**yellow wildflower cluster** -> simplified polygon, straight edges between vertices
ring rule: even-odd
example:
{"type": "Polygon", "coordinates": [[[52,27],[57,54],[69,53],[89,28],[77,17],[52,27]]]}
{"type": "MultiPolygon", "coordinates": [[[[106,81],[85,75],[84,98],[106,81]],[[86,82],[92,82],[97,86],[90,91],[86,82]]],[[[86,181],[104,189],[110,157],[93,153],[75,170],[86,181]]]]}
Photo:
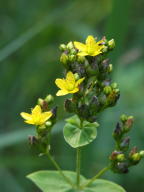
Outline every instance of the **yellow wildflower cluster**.
{"type": "MultiPolygon", "coordinates": [[[[55,80],[56,85],[61,89],[56,93],[57,96],[61,96],[75,93],[79,91],[79,85],[84,81],[85,77],[76,80],[75,76],[70,70],[68,73],[67,71],[66,78],[64,79],[59,79],[59,78],[55,80]]],[[[78,42],[74,42],[74,45],[76,49],[78,49],[79,52],[76,54],[79,56],[87,56],[87,55],[91,56],[95,56],[100,54],[101,52],[102,54],[102,50],[105,46],[103,44],[103,40],[96,42],[93,36],[88,36],[86,40],[86,44],[85,44],[78,42]]],[[[40,105],[36,105],[32,110],[31,114],[23,112],[22,111],[21,115],[25,120],[26,123],[39,126],[44,124],[52,115],[52,112],[50,111],[46,112],[42,112],[40,105]]]]}

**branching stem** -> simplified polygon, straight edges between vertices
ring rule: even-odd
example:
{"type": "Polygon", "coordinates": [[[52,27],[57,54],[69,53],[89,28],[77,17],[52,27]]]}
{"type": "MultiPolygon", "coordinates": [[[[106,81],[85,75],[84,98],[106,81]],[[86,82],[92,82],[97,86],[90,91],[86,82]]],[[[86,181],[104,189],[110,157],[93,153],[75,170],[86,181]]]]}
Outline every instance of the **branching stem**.
{"type": "Polygon", "coordinates": [[[75,186],[68,177],[64,174],[62,170],[58,164],[54,159],[48,151],[47,154],[47,155],[50,160],[55,167],[59,172],[60,175],[64,178],[66,182],[70,184],[72,187],[73,188],[75,188],[75,186]]]}
{"type": "Polygon", "coordinates": [[[81,189],[85,189],[84,188],[89,186],[90,185],[97,179],[100,177],[106,172],[110,169],[109,165],[108,167],[106,167],[101,170],[93,177],[88,181],[85,185],[81,186],[81,189]]]}

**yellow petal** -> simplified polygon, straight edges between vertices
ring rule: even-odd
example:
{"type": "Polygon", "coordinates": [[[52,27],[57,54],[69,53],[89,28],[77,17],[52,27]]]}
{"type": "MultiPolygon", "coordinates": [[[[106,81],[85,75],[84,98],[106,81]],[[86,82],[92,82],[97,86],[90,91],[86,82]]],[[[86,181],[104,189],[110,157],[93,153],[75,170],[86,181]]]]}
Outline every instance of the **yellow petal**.
{"type": "Polygon", "coordinates": [[[95,44],[96,43],[95,38],[91,35],[89,35],[86,40],[86,44],[88,45],[91,44],[95,44]]]}
{"type": "Polygon", "coordinates": [[[38,105],[36,105],[32,110],[32,115],[36,115],[41,114],[42,111],[40,106],[38,105]]]}
{"type": "Polygon", "coordinates": [[[55,94],[58,96],[62,96],[70,93],[66,90],[60,90],[55,94]]]}
{"type": "Polygon", "coordinates": [[[78,50],[82,51],[86,51],[86,45],[82,43],[78,42],[76,42],[75,40],[74,45],[78,50]]]}
{"type": "Polygon", "coordinates": [[[68,93],[75,93],[79,91],[79,88],[77,87],[75,88],[71,91],[68,93]]]}
{"type": "Polygon", "coordinates": [[[25,123],[34,125],[36,123],[32,120],[26,120],[25,123]]]}
{"type": "Polygon", "coordinates": [[[93,53],[93,56],[100,55],[98,54],[103,53],[101,51],[97,50],[93,53]]]}
{"type": "Polygon", "coordinates": [[[31,120],[32,118],[31,114],[23,112],[19,114],[26,120],[31,120]]]}
{"type": "Polygon", "coordinates": [[[42,113],[41,118],[43,122],[45,122],[52,116],[52,112],[48,111],[50,112],[46,112],[42,113]]]}
{"type": "Polygon", "coordinates": [[[83,78],[82,78],[78,80],[77,81],[75,85],[76,87],[82,83],[84,81],[85,77],[83,78]]]}
{"type": "Polygon", "coordinates": [[[74,74],[70,71],[69,71],[66,76],[66,79],[67,83],[75,84],[75,78],[74,74]]]}
{"type": "Polygon", "coordinates": [[[66,81],[63,79],[57,79],[56,78],[55,83],[60,89],[66,89],[66,81]]]}
{"type": "Polygon", "coordinates": [[[80,52],[76,55],[81,56],[87,56],[89,54],[86,52],[80,52]]]}

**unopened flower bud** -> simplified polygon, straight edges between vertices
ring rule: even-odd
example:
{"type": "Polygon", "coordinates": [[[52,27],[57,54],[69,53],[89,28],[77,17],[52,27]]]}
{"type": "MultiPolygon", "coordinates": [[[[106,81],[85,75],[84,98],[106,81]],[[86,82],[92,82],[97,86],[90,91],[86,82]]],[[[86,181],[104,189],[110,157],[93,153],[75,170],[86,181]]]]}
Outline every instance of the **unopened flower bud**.
{"type": "Polygon", "coordinates": [[[103,53],[106,53],[108,51],[108,47],[104,46],[104,48],[102,50],[103,53]]]}
{"type": "Polygon", "coordinates": [[[54,97],[50,94],[46,96],[45,101],[49,104],[50,104],[54,101],[54,97]]]}
{"type": "Polygon", "coordinates": [[[63,53],[60,58],[60,62],[62,62],[65,66],[67,64],[68,60],[68,56],[64,53],[63,53]]]}
{"type": "Polygon", "coordinates": [[[52,122],[50,121],[48,121],[45,123],[46,127],[51,127],[52,126],[52,122]]]}
{"type": "Polygon", "coordinates": [[[121,154],[117,155],[117,160],[120,161],[124,161],[125,159],[125,155],[124,154],[121,154]]]}
{"type": "Polygon", "coordinates": [[[70,54],[75,55],[77,52],[75,48],[73,48],[70,50],[70,54]]]}
{"type": "Polygon", "coordinates": [[[113,65],[111,64],[109,64],[108,68],[108,72],[111,73],[113,69],[113,65]]]}
{"type": "Polygon", "coordinates": [[[117,164],[117,168],[120,174],[121,173],[128,173],[129,169],[128,171],[128,164],[125,162],[118,162],[117,164]]]}
{"type": "Polygon", "coordinates": [[[73,47],[74,48],[73,44],[74,43],[70,42],[67,44],[67,47],[70,51],[73,47]]]}
{"type": "Polygon", "coordinates": [[[122,152],[118,151],[113,151],[109,158],[110,160],[115,161],[116,160],[118,155],[122,154],[122,152]]]}
{"type": "Polygon", "coordinates": [[[69,58],[69,61],[74,62],[76,57],[74,56],[76,55],[71,55],[67,58],[69,58]]]}
{"type": "Polygon", "coordinates": [[[61,51],[65,51],[66,49],[66,45],[65,44],[61,44],[59,48],[61,51]]]}
{"type": "Polygon", "coordinates": [[[103,90],[106,95],[109,95],[111,93],[112,89],[110,86],[108,86],[104,87],[104,90],[103,90]]]}
{"type": "Polygon", "coordinates": [[[80,78],[78,73],[77,73],[74,74],[75,80],[81,79],[80,78]]]}
{"type": "Polygon", "coordinates": [[[133,154],[137,153],[137,147],[136,146],[132,148],[129,154],[129,156],[130,158],[133,154]]]}
{"type": "Polygon", "coordinates": [[[43,104],[44,100],[42,98],[38,98],[38,105],[43,106],[43,104]]]}
{"type": "Polygon", "coordinates": [[[143,151],[139,151],[141,152],[139,153],[142,158],[144,157],[144,150],[141,150],[143,151]]]}
{"type": "Polygon", "coordinates": [[[140,161],[141,157],[140,153],[136,153],[132,155],[131,158],[133,161],[138,162],[140,161]]]}
{"type": "Polygon", "coordinates": [[[114,39],[112,39],[109,41],[108,42],[109,49],[111,49],[115,48],[115,43],[114,39]]]}
{"type": "Polygon", "coordinates": [[[124,124],[124,131],[126,132],[130,131],[131,128],[133,124],[134,119],[133,116],[129,116],[127,120],[124,124]]]}
{"type": "Polygon", "coordinates": [[[112,83],[111,86],[113,89],[116,89],[118,85],[116,84],[118,83],[112,83]]]}
{"type": "Polygon", "coordinates": [[[38,105],[40,105],[43,111],[47,111],[48,109],[48,103],[44,100],[40,98],[38,100],[38,105]]]}
{"type": "Polygon", "coordinates": [[[122,129],[119,122],[118,122],[115,129],[113,133],[113,136],[115,139],[116,140],[120,138],[121,138],[122,134],[122,129]]]}
{"type": "Polygon", "coordinates": [[[103,68],[103,69],[107,69],[109,65],[109,59],[104,59],[101,64],[103,68]]]}
{"type": "Polygon", "coordinates": [[[121,149],[121,150],[125,151],[129,148],[130,138],[131,137],[127,137],[125,138],[124,138],[120,145],[121,149]]]}
{"type": "Polygon", "coordinates": [[[124,124],[126,122],[128,118],[127,115],[123,114],[124,115],[121,115],[120,119],[124,124]]]}
{"type": "Polygon", "coordinates": [[[78,61],[80,63],[84,63],[85,61],[85,57],[81,56],[78,56],[77,62],[78,61]]]}

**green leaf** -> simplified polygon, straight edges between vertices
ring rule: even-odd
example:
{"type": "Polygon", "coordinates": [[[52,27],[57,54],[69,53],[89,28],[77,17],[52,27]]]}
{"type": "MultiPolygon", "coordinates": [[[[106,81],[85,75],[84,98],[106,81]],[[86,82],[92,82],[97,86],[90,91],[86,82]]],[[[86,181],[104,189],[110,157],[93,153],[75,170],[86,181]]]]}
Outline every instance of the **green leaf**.
{"type": "MultiPolygon", "coordinates": [[[[63,178],[59,173],[58,171],[39,171],[34,173],[33,173],[27,176],[30,180],[31,180],[44,192],[74,192],[71,187],[63,178]]],[[[74,183],[76,183],[76,174],[73,172],[67,171],[63,171],[64,174],[74,183]]],[[[86,180],[82,175],[81,178],[82,183],[86,182],[86,180]]]]}
{"type": "Polygon", "coordinates": [[[75,148],[79,147],[84,146],[90,143],[95,139],[97,135],[97,131],[96,128],[100,125],[97,122],[91,123],[87,121],[83,121],[82,125],[81,126],[80,120],[77,115],[74,115],[66,120],[67,122],[65,126],[64,127],[63,134],[64,132],[64,137],[66,141],[71,147],[75,148]]]}
{"type": "Polygon", "coordinates": [[[126,192],[121,186],[117,184],[110,181],[105,180],[101,179],[97,179],[90,187],[87,188],[91,190],[89,191],[87,191],[87,190],[84,192],[90,192],[90,191],[92,192],[126,192]]]}
{"type": "MultiPolygon", "coordinates": [[[[26,176],[31,180],[44,192],[126,192],[122,187],[112,182],[105,180],[101,179],[97,179],[93,184],[82,190],[80,190],[72,189],[72,188],[63,178],[59,173],[58,171],[39,171],[26,176]]],[[[64,171],[63,172],[75,185],[76,183],[76,172],[64,171]]],[[[81,185],[88,182],[89,181],[82,176],[80,177],[81,183],[81,185]]]]}

